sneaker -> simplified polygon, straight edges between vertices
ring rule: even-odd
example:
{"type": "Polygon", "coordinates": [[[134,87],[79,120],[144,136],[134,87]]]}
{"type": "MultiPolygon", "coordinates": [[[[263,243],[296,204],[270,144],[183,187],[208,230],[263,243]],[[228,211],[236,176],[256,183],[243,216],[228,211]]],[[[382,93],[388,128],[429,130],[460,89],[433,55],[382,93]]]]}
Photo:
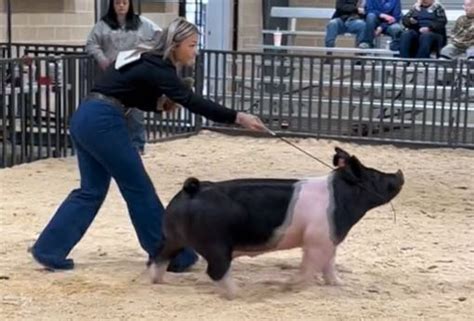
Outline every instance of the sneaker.
{"type": "Polygon", "coordinates": [[[360,49],[370,49],[371,46],[367,43],[365,42],[363,42],[359,44],[358,47],[360,49]]]}

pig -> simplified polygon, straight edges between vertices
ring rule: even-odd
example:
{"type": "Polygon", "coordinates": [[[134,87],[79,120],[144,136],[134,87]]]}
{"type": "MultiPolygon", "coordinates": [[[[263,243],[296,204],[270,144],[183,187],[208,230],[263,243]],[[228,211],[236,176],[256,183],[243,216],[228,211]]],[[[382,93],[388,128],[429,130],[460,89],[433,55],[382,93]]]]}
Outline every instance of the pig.
{"type": "Polygon", "coordinates": [[[166,209],[164,219],[164,232],[166,240],[158,255],[149,267],[152,283],[162,283],[167,266],[171,258],[183,248],[189,246],[195,249],[207,262],[207,274],[217,285],[224,297],[231,299],[237,295],[237,288],[230,274],[230,268],[233,257],[243,255],[254,256],[264,252],[290,249],[300,247],[304,250],[302,260],[298,273],[291,279],[291,284],[307,284],[316,274],[321,272],[326,285],[341,285],[335,269],[335,258],[337,246],[344,240],[351,229],[369,210],[391,201],[401,190],[404,183],[403,173],[399,170],[395,173],[385,173],[365,166],[354,156],[336,146],[332,164],[337,167],[326,176],[301,179],[238,179],[218,182],[200,181],[195,178],[187,178],[182,189],[171,201],[166,209]]]}

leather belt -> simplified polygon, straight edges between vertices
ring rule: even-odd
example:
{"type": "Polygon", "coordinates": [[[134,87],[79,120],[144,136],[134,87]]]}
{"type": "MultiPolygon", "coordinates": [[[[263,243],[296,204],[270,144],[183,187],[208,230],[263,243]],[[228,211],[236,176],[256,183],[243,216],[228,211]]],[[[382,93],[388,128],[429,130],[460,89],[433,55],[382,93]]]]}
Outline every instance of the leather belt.
{"type": "Polygon", "coordinates": [[[121,102],[116,98],[109,96],[103,94],[98,92],[91,92],[87,97],[87,99],[91,99],[98,100],[105,102],[108,104],[113,106],[121,110],[124,114],[126,116],[131,112],[132,108],[127,107],[121,102]]]}

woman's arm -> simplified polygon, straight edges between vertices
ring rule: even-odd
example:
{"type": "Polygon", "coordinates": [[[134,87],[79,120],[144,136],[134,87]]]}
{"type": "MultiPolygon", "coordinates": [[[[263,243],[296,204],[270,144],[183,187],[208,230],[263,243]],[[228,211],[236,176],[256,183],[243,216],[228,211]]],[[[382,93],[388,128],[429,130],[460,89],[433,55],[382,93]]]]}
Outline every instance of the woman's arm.
{"type": "Polygon", "coordinates": [[[153,81],[162,93],[166,95],[170,99],[176,103],[181,105],[192,112],[203,116],[213,121],[224,123],[235,123],[237,112],[228,108],[226,108],[214,102],[195,94],[178,76],[175,69],[170,63],[164,62],[157,64],[154,63],[149,60],[152,64],[150,64],[150,72],[152,72],[153,81]]]}
{"type": "Polygon", "coordinates": [[[111,63],[106,56],[102,48],[102,40],[104,32],[105,24],[103,21],[99,21],[93,28],[89,34],[87,39],[85,48],[87,53],[93,56],[100,66],[104,69],[111,63]]]}

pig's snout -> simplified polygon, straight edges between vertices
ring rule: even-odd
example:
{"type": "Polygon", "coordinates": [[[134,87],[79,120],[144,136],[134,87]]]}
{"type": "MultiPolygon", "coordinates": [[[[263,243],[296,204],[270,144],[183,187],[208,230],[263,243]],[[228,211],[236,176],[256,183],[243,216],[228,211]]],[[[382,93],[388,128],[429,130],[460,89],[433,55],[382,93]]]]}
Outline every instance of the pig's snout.
{"type": "Polygon", "coordinates": [[[400,185],[403,185],[404,183],[404,176],[401,170],[399,169],[396,173],[397,176],[399,180],[400,185]]]}

